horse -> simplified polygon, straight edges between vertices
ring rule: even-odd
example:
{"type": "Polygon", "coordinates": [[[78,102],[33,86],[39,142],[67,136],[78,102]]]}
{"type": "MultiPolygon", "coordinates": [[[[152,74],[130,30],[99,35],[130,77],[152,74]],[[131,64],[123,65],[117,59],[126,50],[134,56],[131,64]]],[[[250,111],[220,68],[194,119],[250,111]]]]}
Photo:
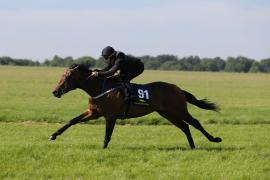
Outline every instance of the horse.
{"type": "MultiPolygon", "coordinates": [[[[104,92],[104,82],[109,87],[115,87],[119,82],[114,78],[107,78],[107,79],[91,76],[91,72],[94,71],[81,64],[75,64],[66,70],[52,93],[55,97],[59,98],[63,95],[78,88],[86,92],[90,96],[87,110],[78,116],[74,118],[50,136],[49,140],[53,141],[66,130],[70,127],[78,123],[86,122],[101,117],[105,117],[105,135],[103,148],[107,148],[111,138],[114,128],[117,119],[123,119],[124,110],[126,105],[124,101],[125,95],[121,88],[113,88],[104,92]]],[[[192,104],[200,108],[207,110],[219,111],[219,108],[216,104],[211,102],[206,99],[198,100],[195,96],[173,84],[162,82],[154,82],[146,84],[149,88],[149,93],[151,96],[151,101],[149,106],[143,106],[132,104],[130,106],[128,116],[125,118],[132,118],[144,116],[155,111],[168,120],[174,125],[183,131],[187,139],[192,150],[195,146],[189,127],[191,125],[201,132],[210,142],[220,143],[223,140],[219,137],[214,137],[203,128],[199,121],[190,115],[187,108],[187,102],[192,104]]]]}

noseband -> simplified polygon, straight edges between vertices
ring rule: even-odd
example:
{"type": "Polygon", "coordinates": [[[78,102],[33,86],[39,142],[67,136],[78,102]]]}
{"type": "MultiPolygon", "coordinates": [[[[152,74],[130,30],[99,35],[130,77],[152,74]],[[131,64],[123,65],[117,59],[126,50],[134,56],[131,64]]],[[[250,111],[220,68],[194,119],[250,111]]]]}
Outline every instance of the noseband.
{"type": "Polygon", "coordinates": [[[71,70],[69,70],[65,73],[64,77],[65,75],[65,80],[63,86],[60,90],[62,94],[66,93],[68,91],[68,87],[67,80],[68,76],[72,75],[71,74],[71,70]]]}

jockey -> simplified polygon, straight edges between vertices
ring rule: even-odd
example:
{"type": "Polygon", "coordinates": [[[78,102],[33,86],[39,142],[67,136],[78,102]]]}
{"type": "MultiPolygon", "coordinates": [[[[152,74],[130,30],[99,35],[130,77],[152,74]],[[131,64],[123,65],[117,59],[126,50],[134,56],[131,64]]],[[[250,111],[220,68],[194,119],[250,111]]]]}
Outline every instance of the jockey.
{"type": "Polygon", "coordinates": [[[112,47],[108,46],[102,50],[102,57],[104,58],[107,65],[104,69],[98,71],[94,71],[92,72],[92,76],[99,77],[108,77],[112,76],[118,71],[120,72],[119,76],[125,87],[125,96],[126,94],[125,100],[127,100],[135,98],[132,92],[132,89],[130,83],[131,80],[141,74],[144,70],[144,65],[141,61],[140,59],[130,56],[126,55],[122,52],[118,51],[115,51],[112,47]]]}

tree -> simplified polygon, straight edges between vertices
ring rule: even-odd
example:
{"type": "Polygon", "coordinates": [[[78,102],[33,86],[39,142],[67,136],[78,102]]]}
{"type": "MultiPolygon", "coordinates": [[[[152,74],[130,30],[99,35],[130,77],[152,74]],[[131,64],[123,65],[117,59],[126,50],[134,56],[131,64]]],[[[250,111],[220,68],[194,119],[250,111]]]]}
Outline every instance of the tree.
{"type": "Polygon", "coordinates": [[[219,69],[218,66],[217,61],[216,61],[212,59],[204,58],[201,62],[201,70],[206,71],[211,71],[215,72],[220,70],[219,69]]]}
{"type": "Polygon", "coordinates": [[[164,70],[180,70],[182,68],[180,63],[177,61],[166,61],[166,62],[162,64],[159,68],[159,69],[164,70]]]}
{"type": "Polygon", "coordinates": [[[261,60],[260,65],[262,69],[263,72],[270,72],[270,58],[266,59],[261,60]]]}
{"type": "Polygon", "coordinates": [[[13,62],[13,59],[9,57],[5,56],[6,57],[1,57],[0,60],[0,64],[3,65],[8,65],[13,62]]]}
{"type": "Polygon", "coordinates": [[[91,68],[95,66],[97,61],[93,58],[89,56],[84,56],[82,57],[81,57],[75,60],[75,63],[80,64],[85,64],[89,67],[91,67],[91,68]]]}
{"type": "Polygon", "coordinates": [[[159,68],[160,66],[160,65],[159,61],[155,60],[150,60],[148,61],[147,61],[144,63],[145,69],[150,69],[155,70],[159,68]]]}
{"type": "Polygon", "coordinates": [[[155,60],[155,58],[151,56],[147,55],[146,56],[142,56],[137,58],[141,59],[142,62],[145,63],[148,61],[155,60]]]}
{"type": "Polygon", "coordinates": [[[63,66],[68,67],[72,65],[73,63],[74,65],[74,61],[72,57],[71,56],[67,56],[69,57],[65,57],[63,60],[63,64],[64,62],[63,66]]]}
{"type": "Polygon", "coordinates": [[[201,62],[200,58],[197,56],[188,56],[190,57],[185,57],[181,59],[180,58],[180,62],[183,68],[183,70],[192,71],[196,71],[201,70],[200,62],[201,62]]]}
{"type": "Polygon", "coordinates": [[[9,57],[0,57],[0,65],[10,65],[25,66],[38,66],[41,64],[37,61],[33,61],[28,59],[13,59],[9,57]]]}
{"type": "Polygon", "coordinates": [[[102,68],[106,67],[106,63],[105,63],[103,58],[101,57],[96,61],[95,66],[97,68],[102,68]]]}
{"type": "Polygon", "coordinates": [[[224,71],[225,66],[226,64],[225,60],[224,60],[219,57],[215,57],[214,60],[216,62],[218,70],[220,71],[224,71]]]}
{"type": "Polygon", "coordinates": [[[230,57],[228,57],[225,68],[225,71],[230,72],[249,72],[249,70],[254,60],[249,59],[245,57],[240,56],[236,58],[230,57]]]}
{"type": "Polygon", "coordinates": [[[256,73],[254,72],[258,73],[256,72],[262,72],[262,69],[259,62],[255,61],[252,63],[252,65],[249,71],[250,72],[256,73]]]}
{"type": "MultiPolygon", "coordinates": [[[[260,62],[242,56],[234,57],[228,57],[226,61],[219,57],[211,58],[205,58],[201,59],[197,56],[184,57],[180,59],[176,56],[172,55],[165,54],[154,57],[149,55],[138,57],[144,63],[145,69],[150,69],[154,70],[158,69],[165,70],[172,70],[195,71],[211,71],[215,72],[219,71],[234,72],[270,72],[270,58],[261,60],[260,62]]],[[[0,65],[6,65],[29,66],[38,66],[42,65],[49,66],[56,66],[67,67],[73,64],[85,64],[92,68],[104,68],[106,65],[103,58],[101,57],[96,60],[96,59],[90,56],[86,56],[80,57],[75,60],[70,56],[63,58],[57,55],[55,55],[51,60],[47,59],[42,63],[28,59],[14,59],[10,57],[5,56],[0,58],[0,65]]]]}
{"type": "Polygon", "coordinates": [[[160,65],[168,61],[177,61],[178,60],[177,56],[171,55],[160,55],[155,58],[160,64],[160,65]]]}
{"type": "Polygon", "coordinates": [[[64,59],[56,55],[55,55],[51,61],[50,61],[49,65],[52,66],[64,66],[65,65],[64,60],[64,59]]]}

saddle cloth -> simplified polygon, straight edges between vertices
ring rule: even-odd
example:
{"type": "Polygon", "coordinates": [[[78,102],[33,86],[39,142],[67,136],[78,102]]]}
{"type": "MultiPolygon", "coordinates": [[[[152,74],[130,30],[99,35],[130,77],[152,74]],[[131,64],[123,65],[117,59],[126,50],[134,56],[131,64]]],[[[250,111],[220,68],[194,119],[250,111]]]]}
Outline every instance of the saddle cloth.
{"type": "Polygon", "coordinates": [[[148,105],[150,105],[151,95],[149,89],[150,88],[146,85],[138,84],[131,83],[132,91],[133,96],[135,96],[134,99],[132,97],[132,103],[136,105],[150,106],[148,105]]]}

